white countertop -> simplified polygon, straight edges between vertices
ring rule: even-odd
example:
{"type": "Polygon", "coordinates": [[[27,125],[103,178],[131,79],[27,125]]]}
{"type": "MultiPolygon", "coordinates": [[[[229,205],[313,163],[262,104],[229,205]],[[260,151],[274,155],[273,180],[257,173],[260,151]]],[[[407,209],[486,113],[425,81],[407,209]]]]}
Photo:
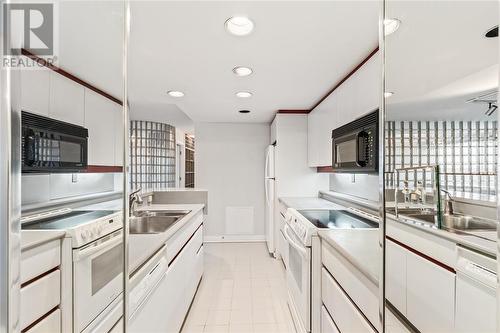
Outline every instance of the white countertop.
{"type": "Polygon", "coordinates": [[[379,244],[379,229],[330,229],[326,230],[319,230],[318,233],[321,238],[329,244],[343,256],[361,272],[375,284],[378,285],[380,267],[382,263],[382,259],[379,244]]]}
{"type": "Polygon", "coordinates": [[[458,231],[454,232],[440,229],[432,228],[425,224],[414,222],[408,220],[398,219],[393,214],[388,214],[385,216],[395,222],[404,224],[423,231],[440,237],[462,245],[486,254],[496,257],[497,245],[496,238],[497,236],[495,231],[470,232],[466,233],[458,231]]]}
{"type": "Polygon", "coordinates": [[[200,204],[153,204],[151,205],[138,208],[137,211],[154,210],[160,210],[164,211],[173,210],[190,210],[192,211],[161,234],[129,234],[129,274],[133,272],[161,247],[164,243],[190,220],[198,212],[203,209],[204,205],[200,204]]]}
{"type": "Polygon", "coordinates": [[[280,197],[278,200],[288,207],[293,208],[297,210],[314,209],[344,209],[344,207],[322,198],[316,197],[280,197]]]}
{"type": "Polygon", "coordinates": [[[56,239],[59,239],[64,237],[66,233],[64,230],[21,230],[21,252],[56,239]]]}

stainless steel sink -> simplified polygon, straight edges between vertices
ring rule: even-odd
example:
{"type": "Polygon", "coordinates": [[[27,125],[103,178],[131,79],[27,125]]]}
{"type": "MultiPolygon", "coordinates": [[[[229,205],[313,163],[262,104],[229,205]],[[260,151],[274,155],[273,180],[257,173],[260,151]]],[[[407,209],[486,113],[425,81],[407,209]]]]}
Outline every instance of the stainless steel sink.
{"type": "MultiPolygon", "coordinates": [[[[479,217],[457,214],[450,215],[445,213],[442,218],[442,228],[463,231],[480,231],[497,230],[496,221],[485,219],[479,217]]],[[[400,217],[407,218],[432,225],[437,225],[436,221],[437,217],[435,213],[428,214],[422,213],[417,213],[410,211],[403,210],[399,214],[400,217]]]]}
{"type": "Polygon", "coordinates": [[[138,217],[157,216],[165,216],[182,217],[186,215],[192,211],[188,210],[173,210],[165,211],[161,210],[159,211],[151,210],[148,210],[144,211],[138,211],[134,212],[134,216],[138,217]]]}
{"type": "Polygon", "coordinates": [[[459,230],[471,230],[469,231],[477,230],[496,230],[496,222],[494,221],[466,215],[444,215],[443,218],[442,226],[446,228],[454,229],[459,230]]]}
{"type": "Polygon", "coordinates": [[[129,230],[130,234],[149,234],[160,233],[164,232],[181,219],[186,215],[190,213],[190,211],[140,211],[142,212],[137,212],[136,216],[132,217],[130,220],[129,230]]]}

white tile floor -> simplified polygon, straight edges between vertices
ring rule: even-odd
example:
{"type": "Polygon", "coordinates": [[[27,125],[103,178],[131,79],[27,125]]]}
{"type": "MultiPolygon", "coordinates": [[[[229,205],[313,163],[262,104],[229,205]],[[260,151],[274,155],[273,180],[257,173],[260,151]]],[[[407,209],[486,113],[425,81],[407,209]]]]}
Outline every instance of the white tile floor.
{"type": "Polygon", "coordinates": [[[222,333],[226,332],[243,333],[251,332],[260,333],[291,333],[295,332],[287,303],[287,295],[284,270],[280,261],[270,258],[265,243],[209,243],[204,245],[205,257],[205,269],[203,278],[183,328],[183,333],[213,332],[222,333]]]}

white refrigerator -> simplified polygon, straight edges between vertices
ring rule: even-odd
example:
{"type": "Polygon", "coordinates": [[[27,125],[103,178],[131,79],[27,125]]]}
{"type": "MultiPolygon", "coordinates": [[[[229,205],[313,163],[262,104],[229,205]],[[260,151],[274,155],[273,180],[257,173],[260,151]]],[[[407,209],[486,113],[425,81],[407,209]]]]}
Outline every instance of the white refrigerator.
{"type": "Polygon", "coordinates": [[[270,253],[275,253],[275,240],[274,211],[275,189],[275,145],[270,145],[266,148],[265,169],[265,215],[266,237],[266,242],[270,253]]]}

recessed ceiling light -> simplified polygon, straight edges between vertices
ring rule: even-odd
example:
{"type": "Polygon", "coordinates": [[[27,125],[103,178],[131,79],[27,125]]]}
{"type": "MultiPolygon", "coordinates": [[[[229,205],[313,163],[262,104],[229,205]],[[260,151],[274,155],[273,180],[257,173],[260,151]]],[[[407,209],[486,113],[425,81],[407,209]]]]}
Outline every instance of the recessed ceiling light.
{"type": "Polygon", "coordinates": [[[239,76],[247,76],[251,74],[252,74],[253,70],[251,68],[242,66],[238,66],[234,68],[233,68],[232,72],[239,76]]]}
{"type": "Polygon", "coordinates": [[[400,27],[401,21],[397,19],[393,18],[391,19],[385,19],[384,22],[384,32],[385,36],[387,36],[393,33],[400,27]]]}
{"type": "Polygon", "coordinates": [[[250,113],[250,111],[248,110],[240,110],[239,113],[246,114],[250,113]]]}
{"type": "Polygon", "coordinates": [[[166,93],[172,97],[183,97],[184,95],[184,93],[180,91],[175,91],[171,90],[166,93]]]}
{"type": "Polygon", "coordinates": [[[237,97],[242,98],[248,98],[252,96],[252,93],[244,91],[240,91],[242,92],[237,92],[236,95],[237,97]]]}
{"type": "Polygon", "coordinates": [[[254,24],[249,18],[242,16],[234,16],[225,21],[225,26],[226,30],[232,34],[238,36],[244,36],[249,34],[253,31],[254,25],[254,24]]]}
{"type": "Polygon", "coordinates": [[[485,37],[488,38],[493,38],[498,37],[499,27],[498,25],[490,29],[485,33],[485,37]]]}
{"type": "Polygon", "coordinates": [[[391,97],[394,93],[392,92],[385,92],[384,95],[385,98],[391,97]]]}

